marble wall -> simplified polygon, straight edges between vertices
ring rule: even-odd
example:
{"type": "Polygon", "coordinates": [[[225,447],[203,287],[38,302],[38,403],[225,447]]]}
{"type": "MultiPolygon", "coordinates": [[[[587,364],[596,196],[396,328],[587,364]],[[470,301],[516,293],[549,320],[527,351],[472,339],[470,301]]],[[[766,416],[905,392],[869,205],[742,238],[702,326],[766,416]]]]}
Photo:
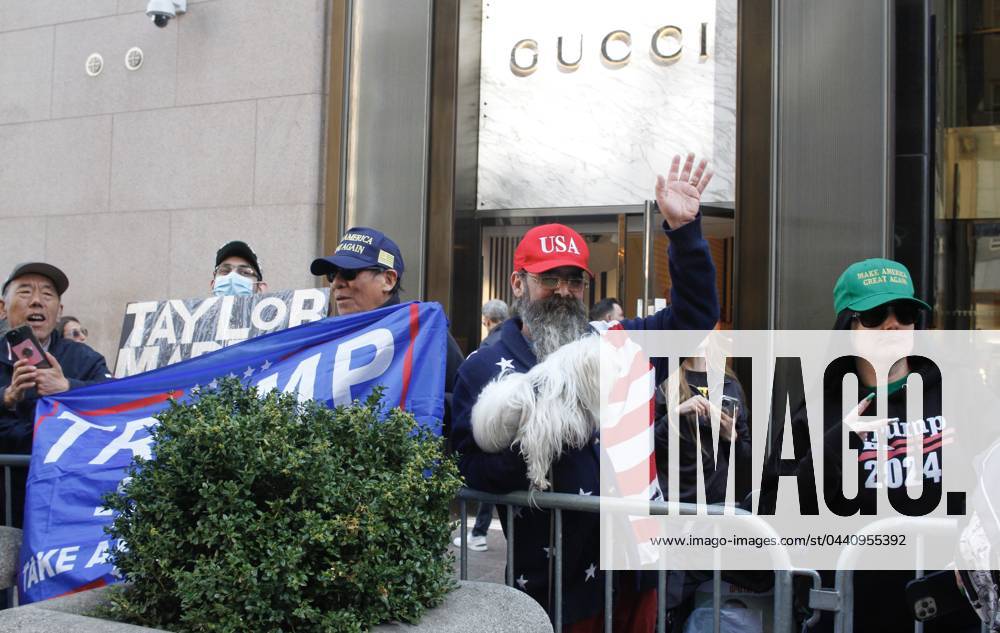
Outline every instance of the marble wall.
{"type": "Polygon", "coordinates": [[[692,151],[711,160],[716,175],[705,195],[705,201],[734,201],[735,145],[737,0],[687,0],[668,3],[646,0],[609,3],[598,0],[554,0],[544,3],[527,0],[484,1],[481,61],[477,209],[485,210],[638,204],[651,197],[656,174],[667,172],[672,155],[692,151]],[[666,35],[653,41],[655,33],[664,26],[679,26],[682,39],[666,35]],[[602,55],[602,43],[612,31],[627,31],[631,43],[612,35],[602,55]],[[680,44],[680,56],[670,64],[655,56],[677,53],[680,44]],[[522,39],[536,42],[522,44],[512,58],[512,49],[522,39]],[[625,63],[608,63],[628,54],[625,63]],[[558,38],[563,40],[561,65],[558,38]]]}

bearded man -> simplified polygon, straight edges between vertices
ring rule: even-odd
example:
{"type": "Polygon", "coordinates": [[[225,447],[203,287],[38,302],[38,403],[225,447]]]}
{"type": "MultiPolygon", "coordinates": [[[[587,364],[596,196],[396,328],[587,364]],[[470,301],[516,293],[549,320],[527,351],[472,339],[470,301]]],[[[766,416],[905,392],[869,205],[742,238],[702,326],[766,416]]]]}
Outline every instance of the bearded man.
{"type": "MultiPolygon", "coordinates": [[[[583,238],[573,229],[556,223],[530,229],[516,248],[510,281],[515,300],[512,306],[513,317],[503,324],[499,341],[469,357],[460,367],[453,400],[454,423],[453,442],[460,455],[460,470],[471,488],[498,494],[530,489],[525,462],[516,445],[497,452],[487,452],[474,441],[471,412],[484,387],[503,373],[526,372],[557,349],[592,332],[583,298],[592,274],[588,266],[589,251],[583,238]]],[[[682,168],[680,156],[674,158],[667,178],[657,177],[656,198],[670,244],[668,254],[671,279],[671,306],[649,317],[620,321],[623,329],[668,330],[672,329],[711,330],[719,317],[714,264],[700,228],[700,197],[712,176],[703,159],[693,171],[694,156],[689,154],[682,168]]],[[[595,513],[563,512],[563,625],[573,633],[602,630],[603,574],[599,569],[599,515],[595,513]]],[[[518,508],[515,520],[514,578],[517,586],[545,606],[550,607],[551,514],[535,508],[518,508]]],[[[656,618],[655,579],[625,574],[615,577],[615,631],[652,631],[656,618]]],[[[600,463],[596,433],[582,449],[567,448],[551,467],[553,491],[585,495],[598,493],[600,463]]],[[[657,384],[666,378],[666,359],[654,359],[657,384]]]]}

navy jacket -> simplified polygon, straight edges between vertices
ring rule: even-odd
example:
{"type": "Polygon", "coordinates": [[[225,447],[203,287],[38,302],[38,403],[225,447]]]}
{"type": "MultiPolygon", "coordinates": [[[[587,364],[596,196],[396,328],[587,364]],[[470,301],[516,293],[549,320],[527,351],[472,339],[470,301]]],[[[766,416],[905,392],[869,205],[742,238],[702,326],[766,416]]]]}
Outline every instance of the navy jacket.
{"type": "MultiPolygon", "coordinates": [[[[57,330],[52,332],[48,351],[58,361],[72,389],[112,378],[103,356],[85,344],[63,338],[57,330]]],[[[0,404],[0,453],[31,454],[35,409],[39,394],[31,388],[13,412],[0,404]]],[[[11,476],[13,517],[13,527],[22,527],[26,476],[26,471],[13,471],[11,476]]],[[[0,357],[0,402],[11,382],[13,370],[13,362],[8,356],[5,343],[0,342],[3,347],[0,357]]],[[[3,488],[0,486],[0,504],[4,497],[3,488]]],[[[0,471],[0,485],[3,479],[3,475],[0,471]]]]}
{"type": "Polygon", "coordinates": [[[484,338],[480,344],[480,348],[489,347],[500,339],[502,323],[496,325],[489,331],[488,335],[484,338]]]}
{"type": "MultiPolygon", "coordinates": [[[[514,449],[494,454],[483,452],[474,441],[471,426],[471,411],[483,387],[506,366],[525,373],[538,362],[522,332],[520,319],[512,318],[503,323],[499,340],[471,355],[460,367],[453,397],[453,443],[460,456],[460,469],[470,488],[501,494],[529,488],[524,460],[514,449]]],[[[622,321],[621,325],[628,330],[711,330],[718,320],[719,308],[715,285],[715,270],[706,241],[701,236],[700,218],[676,230],[664,229],[670,240],[668,255],[672,283],[671,306],[649,317],[622,321]]],[[[563,623],[568,624],[596,615],[603,607],[603,575],[599,568],[599,516],[595,513],[565,512],[563,520],[563,623]]],[[[515,514],[514,571],[516,586],[525,591],[545,608],[548,602],[550,518],[548,511],[520,507],[515,514]]],[[[599,494],[599,447],[593,442],[579,450],[567,450],[553,466],[553,491],[585,495],[599,494]]],[[[667,375],[667,359],[652,359],[659,384],[667,375]]]]}
{"type": "MultiPolygon", "coordinates": [[[[57,330],[52,332],[48,352],[54,356],[59,363],[71,389],[109,379],[111,376],[103,356],[85,344],[63,338],[57,330]]],[[[31,448],[36,402],[40,395],[32,388],[17,406],[15,411],[8,410],[0,404],[0,453],[11,453],[30,454],[31,448]]],[[[11,382],[13,371],[13,361],[6,352],[6,345],[0,343],[4,348],[0,354],[0,403],[11,382]]]]}
{"type": "MultiPolygon", "coordinates": [[[[61,367],[71,389],[107,380],[111,375],[103,356],[94,351],[90,346],[63,338],[62,334],[53,330],[49,345],[49,353],[55,356],[61,367]]],[[[31,453],[31,438],[35,420],[35,404],[38,400],[38,393],[33,388],[27,392],[14,412],[0,404],[0,453],[31,453]]],[[[10,384],[11,378],[14,374],[14,362],[4,353],[0,353],[0,403],[10,384]]]]}

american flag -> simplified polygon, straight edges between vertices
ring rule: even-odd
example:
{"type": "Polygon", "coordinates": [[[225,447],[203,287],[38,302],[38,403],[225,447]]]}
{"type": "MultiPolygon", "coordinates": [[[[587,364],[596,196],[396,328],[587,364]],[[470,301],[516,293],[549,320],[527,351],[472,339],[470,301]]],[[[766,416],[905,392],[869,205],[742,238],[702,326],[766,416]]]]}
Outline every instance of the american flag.
{"type": "MultiPolygon", "coordinates": [[[[654,370],[642,349],[617,322],[597,328],[607,330],[602,339],[602,368],[615,367],[617,372],[609,383],[602,378],[602,385],[609,385],[601,416],[601,445],[613,472],[612,479],[616,497],[642,502],[663,499],[656,473],[653,429],[655,376],[654,370]]],[[[629,515],[629,523],[637,546],[640,565],[656,563],[660,555],[650,539],[661,534],[660,520],[648,515],[629,515]]]]}

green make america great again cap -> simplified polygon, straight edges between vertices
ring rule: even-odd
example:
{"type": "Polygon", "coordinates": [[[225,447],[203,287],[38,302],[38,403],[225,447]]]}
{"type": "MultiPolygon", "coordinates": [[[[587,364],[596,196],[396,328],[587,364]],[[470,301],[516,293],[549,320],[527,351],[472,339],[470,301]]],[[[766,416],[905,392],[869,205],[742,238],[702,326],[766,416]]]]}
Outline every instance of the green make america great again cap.
{"type": "Polygon", "coordinates": [[[914,297],[914,288],[908,269],[902,264],[888,259],[874,258],[852,264],[841,274],[834,287],[834,307],[838,314],[845,309],[864,311],[892,301],[907,300],[914,302],[923,308],[930,310],[930,305],[914,297]]]}

